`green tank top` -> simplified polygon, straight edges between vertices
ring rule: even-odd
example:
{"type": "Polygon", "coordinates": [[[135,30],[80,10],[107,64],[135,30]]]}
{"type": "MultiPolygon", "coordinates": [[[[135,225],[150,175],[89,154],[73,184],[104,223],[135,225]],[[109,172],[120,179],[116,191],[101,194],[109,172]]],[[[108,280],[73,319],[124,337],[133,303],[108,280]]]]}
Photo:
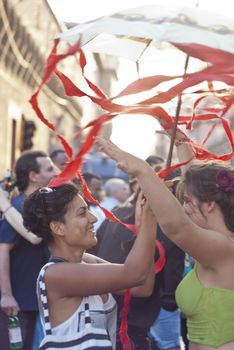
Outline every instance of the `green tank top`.
{"type": "Polygon", "coordinates": [[[226,343],[234,341],[234,290],[228,290],[228,289],[204,287],[197,278],[196,267],[190,271],[177,287],[176,294],[176,300],[177,304],[181,310],[187,317],[188,338],[191,342],[214,347],[218,347],[226,343]]]}

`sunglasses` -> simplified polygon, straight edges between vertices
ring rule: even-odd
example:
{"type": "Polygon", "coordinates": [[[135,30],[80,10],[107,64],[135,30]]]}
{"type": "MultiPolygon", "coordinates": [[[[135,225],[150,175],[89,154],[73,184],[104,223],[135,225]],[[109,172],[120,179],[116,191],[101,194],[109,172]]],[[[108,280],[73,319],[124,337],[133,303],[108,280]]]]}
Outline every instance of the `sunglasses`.
{"type": "Polygon", "coordinates": [[[48,187],[43,187],[39,189],[39,193],[44,194],[51,193],[55,191],[56,191],[56,189],[48,187]]]}
{"type": "Polygon", "coordinates": [[[47,187],[43,187],[39,189],[39,193],[41,194],[44,213],[47,214],[47,206],[45,196],[45,194],[51,193],[56,191],[56,189],[54,188],[47,187]]]}

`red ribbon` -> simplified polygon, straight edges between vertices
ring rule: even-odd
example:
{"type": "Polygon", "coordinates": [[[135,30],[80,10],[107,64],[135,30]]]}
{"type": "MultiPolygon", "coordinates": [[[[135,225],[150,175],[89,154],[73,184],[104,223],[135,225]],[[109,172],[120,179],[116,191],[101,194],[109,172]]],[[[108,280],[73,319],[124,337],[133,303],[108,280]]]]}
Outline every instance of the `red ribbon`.
{"type": "Polygon", "coordinates": [[[119,331],[119,334],[123,349],[124,350],[134,350],[133,345],[128,335],[128,327],[127,318],[130,301],[130,289],[127,289],[124,295],[124,305],[122,311],[121,319],[121,323],[119,331]]]}

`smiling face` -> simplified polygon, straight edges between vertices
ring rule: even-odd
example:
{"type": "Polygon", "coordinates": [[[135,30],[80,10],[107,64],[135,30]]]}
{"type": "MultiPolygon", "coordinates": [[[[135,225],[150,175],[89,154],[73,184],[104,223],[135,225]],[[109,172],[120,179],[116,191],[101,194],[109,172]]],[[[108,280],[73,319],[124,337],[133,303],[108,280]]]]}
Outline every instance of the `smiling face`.
{"type": "Polygon", "coordinates": [[[83,198],[79,195],[76,195],[69,205],[67,212],[64,217],[64,223],[60,223],[61,225],[61,232],[67,245],[74,247],[78,247],[85,250],[94,246],[97,242],[96,236],[94,228],[94,224],[98,219],[89,211],[88,207],[83,198]]]}

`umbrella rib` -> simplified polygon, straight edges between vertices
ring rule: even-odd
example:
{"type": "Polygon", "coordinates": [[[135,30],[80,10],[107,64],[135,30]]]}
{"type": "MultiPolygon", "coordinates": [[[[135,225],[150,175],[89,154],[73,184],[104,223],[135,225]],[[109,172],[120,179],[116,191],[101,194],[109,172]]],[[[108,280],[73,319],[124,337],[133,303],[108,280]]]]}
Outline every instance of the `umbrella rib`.
{"type": "Polygon", "coordinates": [[[149,42],[147,44],[142,51],[138,59],[137,58],[137,63],[139,63],[139,61],[143,55],[146,50],[152,42],[154,40],[152,39],[147,41],[149,42]]]}

